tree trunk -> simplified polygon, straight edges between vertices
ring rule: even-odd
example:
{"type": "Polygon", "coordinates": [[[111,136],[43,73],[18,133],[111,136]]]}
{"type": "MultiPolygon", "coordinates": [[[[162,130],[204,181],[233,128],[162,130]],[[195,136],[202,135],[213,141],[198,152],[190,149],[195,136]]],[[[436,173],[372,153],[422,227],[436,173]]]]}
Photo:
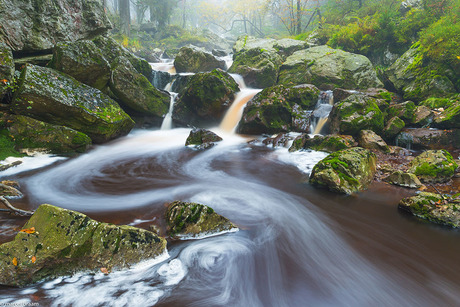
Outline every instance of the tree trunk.
{"type": "Polygon", "coordinates": [[[127,36],[130,36],[130,4],[129,0],[119,0],[119,8],[121,23],[121,33],[127,36]]]}
{"type": "Polygon", "coordinates": [[[297,0],[296,13],[296,33],[298,36],[301,32],[302,31],[301,24],[302,13],[301,8],[301,0],[297,0]]]}
{"type": "Polygon", "coordinates": [[[114,0],[113,2],[113,6],[115,14],[118,14],[118,8],[119,0],[114,0]]]}
{"type": "Polygon", "coordinates": [[[183,11],[182,15],[183,23],[182,27],[185,29],[186,25],[186,0],[182,0],[183,7],[183,11]]]}

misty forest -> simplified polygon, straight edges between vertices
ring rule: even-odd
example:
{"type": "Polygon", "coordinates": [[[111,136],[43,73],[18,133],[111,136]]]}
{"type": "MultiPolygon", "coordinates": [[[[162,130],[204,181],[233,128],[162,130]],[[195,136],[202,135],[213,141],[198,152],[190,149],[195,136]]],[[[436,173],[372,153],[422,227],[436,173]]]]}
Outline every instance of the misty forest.
{"type": "Polygon", "coordinates": [[[0,0],[0,306],[296,306],[460,306],[460,0],[0,0]]]}

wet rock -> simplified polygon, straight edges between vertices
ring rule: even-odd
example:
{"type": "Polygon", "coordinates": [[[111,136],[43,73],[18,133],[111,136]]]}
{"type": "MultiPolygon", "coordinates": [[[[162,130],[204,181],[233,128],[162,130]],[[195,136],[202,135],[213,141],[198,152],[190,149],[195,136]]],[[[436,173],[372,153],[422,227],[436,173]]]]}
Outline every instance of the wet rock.
{"type": "Polygon", "coordinates": [[[134,123],[128,115],[121,109],[117,103],[98,90],[83,84],[72,78],[52,69],[31,65],[27,65],[22,72],[20,80],[12,102],[11,109],[14,113],[26,116],[49,123],[68,127],[86,134],[96,143],[104,142],[126,134],[132,129],[134,123]]]}
{"type": "Polygon", "coordinates": [[[439,194],[423,192],[415,196],[403,199],[399,202],[398,207],[400,209],[408,212],[419,218],[427,220],[434,223],[456,228],[460,227],[460,200],[454,198],[442,196],[439,194]]]}
{"type": "Polygon", "coordinates": [[[174,78],[174,80],[172,84],[172,92],[180,93],[185,90],[186,87],[188,83],[193,76],[192,74],[188,74],[184,75],[176,74],[174,78]]]}
{"type": "Polygon", "coordinates": [[[396,139],[396,143],[400,146],[412,149],[420,150],[427,149],[460,149],[460,130],[456,129],[452,130],[442,130],[427,128],[404,128],[398,135],[396,139]]]}
{"type": "Polygon", "coordinates": [[[273,137],[269,137],[263,140],[262,143],[267,146],[270,146],[274,148],[279,147],[287,147],[288,143],[292,140],[293,140],[293,137],[291,137],[284,133],[280,133],[273,137]]]}
{"type": "Polygon", "coordinates": [[[74,41],[91,38],[99,34],[104,33],[111,28],[111,24],[100,1],[96,0],[55,0],[33,1],[3,0],[0,9],[0,40],[6,43],[15,51],[40,51],[50,49],[57,43],[63,41],[74,41]]]}
{"type": "Polygon", "coordinates": [[[174,109],[172,118],[177,124],[185,126],[190,125],[203,127],[206,126],[216,125],[220,122],[233,101],[238,90],[238,85],[230,75],[221,69],[216,69],[211,72],[203,73],[198,73],[191,77],[187,83],[186,87],[179,93],[174,109]]]}
{"type": "Polygon", "coordinates": [[[328,122],[332,133],[335,134],[347,134],[356,136],[362,130],[371,130],[377,133],[381,133],[384,127],[384,116],[377,104],[377,100],[368,96],[357,94],[353,94],[341,102],[334,105],[329,116],[328,122]]]}
{"type": "Polygon", "coordinates": [[[168,72],[162,71],[152,70],[152,75],[150,79],[151,84],[156,88],[160,90],[162,90],[171,82],[172,78],[172,77],[168,72]]]}
{"type": "Polygon", "coordinates": [[[184,72],[206,72],[211,71],[218,68],[222,69],[226,69],[226,64],[224,60],[220,60],[216,58],[210,53],[207,52],[200,48],[193,46],[187,47],[182,47],[179,52],[175,58],[174,63],[175,68],[177,73],[184,72]]]}
{"type": "Polygon", "coordinates": [[[405,126],[405,122],[398,117],[394,115],[387,123],[384,128],[382,132],[382,136],[387,140],[391,140],[395,138],[401,131],[405,126]]]}
{"type": "Polygon", "coordinates": [[[313,185],[327,188],[332,191],[347,194],[351,194],[366,189],[372,181],[376,171],[376,155],[367,149],[357,147],[341,150],[331,154],[316,164],[311,173],[309,182],[313,185]]]}
{"type": "Polygon", "coordinates": [[[41,205],[23,228],[28,231],[18,233],[13,241],[0,245],[0,262],[2,269],[0,273],[0,284],[10,286],[22,286],[46,279],[72,274],[78,271],[91,271],[96,272],[103,268],[107,268],[108,270],[125,268],[142,260],[153,258],[163,253],[166,249],[166,240],[148,231],[128,226],[119,226],[95,221],[83,214],[49,205],[41,205]]]}
{"type": "Polygon", "coordinates": [[[156,89],[145,76],[137,72],[128,59],[120,56],[113,65],[113,70],[109,85],[111,90],[117,97],[120,103],[126,110],[130,109],[140,113],[160,117],[167,113],[170,102],[170,96],[167,92],[156,89]]]}
{"type": "Polygon", "coordinates": [[[458,167],[450,153],[445,150],[429,150],[424,152],[410,162],[408,172],[413,173],[423,182],[434,183],[441,182],[445,182],[451,179],[455,173],[456,168],[458,167]]]}
{"type": "Polygon", "coordinates": [[[278,84],[296,84],[309,83],[323,89],[340,87],[346,89],[364,89],[378,87],[383,87],[383,84],[379,81],[371,63],[365,56],[354,54],[325,46],[318,46],[296,52],[287,58],[280,69],[278,84]]]}
{"type": "Polygon", "coordinates": [[[358,90],[360,91],[354,90],[349,90],[341,88],[337,88],[333,90],[334,103],[337,103],[345,99],[354,94],[362,94],[373,98],[380,99],[381,99],[388,103],[396,99],[394,94],[382,88],[373,88],[358,90]]]}
{"type": "Polygon", "coordinates": [[[102,90],[106,87],[111,75],[110,65],[103,55],[101,50],[91,41],[87,40],[81,40],[83,41],[71,42],[61,42],[56,45],[53,50],[53,58],[49,66],[50,67],[69,75],[81,82],[92,87],[102,90]]]}
{"type": "Polygon", "coordinates": [[[353,147],[357,145],[355,141],[352,136],[344,135],[326,135],[324,136],[320,135],[316,135],[312,137],[307,134],[303,134],[295,139],[293,143],[289,149],[290,152],[303,149],[310,149],[318,151],[323,151],[331,153],[344,149],[353,147]]]}
{"type": "Polygon", "coordinates": [[[409,188],[417,189],[421,187],[422,187],[422,185],[420,181],[415,174],[403,172],[403,171],[398,170],[390,174],[388,177],[384,178],[385,181],[391,184],[409,188]]]}
{"type": "MultiPolygon", "coordinates": [[[[15,69],[12,52],[10,48],[5,44],[0,42],[0,104],[2,101],[4,96],[5,96],[13,82],[13,78],[15,69]]],[[[0,30],[1,32],[1,27],[0,30]]]]}
{"type": "Polygon", "coordinates": [[[414,118],[413,116],[412,122],[413,126],[420,127],[426,126],[430,124],[433,120],[434,114],[431,109],[425,106],[417,106],[417,107],[414,112],[414,118]]]}
{"type": "Polygon", "coordinates": [[[310,132],[310,121],[311,111],[316,105],[320,91],[315,86],[305,84],[297,86],[289,87],[281,85],[270,87],[265,89],[252,98],[247,104],[243,112],[243,115],[238,127],[239,133],[248,134],[261,134],[265,133],[270,134],[293,131],[302,132],[310,132]]]}
{"type": "Polygon", "coordinates": [[[434,121],[433,126],[440,128],[447,129],[454,129],[452,128],[460,129],[460,99],[459,99],[449,107],[443,111],[440,115],[436,116],[434,121]]]}
{"type": "Polygon", "coordinates": [[[218,57],[222,57],[227,56],[227,52],[224,50],[216,49],[212,49],[211,53],[215,56],[218,57]]]}
{"type": "Polygon", "coordinates": [[[209,235],[215,235],[221,232],[236,231],[238,228],[224,217],[218,214],[211,208],[207,206],[195,203],[191,203],[179,201],[174,202],[169,204],[165,216],[168,228],[168,234],[174,238],[191,238],[209,235]]]}
{"type": "Polygon", "coordinates": [[[374,150],[381,151],[385,153],[389,153],[390,149],[385,141],[378,135],[374,132],[370,130],[361,130],[359,134],[358,142],[359,146],[370,150],[374,150]]]}
{"type": "Polygon", "coordinates": [[[190,133],[186,140],[185,146],[193,145],[198,149],[208,149],[214,146],[216,142],[222,141],[223,139],[219,136],[213,132],[205,129],[193,129],[190,133]]]}

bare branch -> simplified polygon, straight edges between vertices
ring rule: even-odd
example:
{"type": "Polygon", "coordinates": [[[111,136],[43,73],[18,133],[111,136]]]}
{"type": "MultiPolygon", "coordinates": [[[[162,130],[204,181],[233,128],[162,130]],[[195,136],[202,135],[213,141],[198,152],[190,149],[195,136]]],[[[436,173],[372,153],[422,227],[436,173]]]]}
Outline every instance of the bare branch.
{"type": "MultiPolygon", "coordinates": [[[[34,213],[33,211],[29,211],[18,209],[11,205],[7,199],[3,196],[0,196],[0,202],[2,202],[9,210],[11,212],[17,215],[26,216],[30,216],[34,213]]],[[[4,211],[3,209],[2,211],[4,211]]]]}

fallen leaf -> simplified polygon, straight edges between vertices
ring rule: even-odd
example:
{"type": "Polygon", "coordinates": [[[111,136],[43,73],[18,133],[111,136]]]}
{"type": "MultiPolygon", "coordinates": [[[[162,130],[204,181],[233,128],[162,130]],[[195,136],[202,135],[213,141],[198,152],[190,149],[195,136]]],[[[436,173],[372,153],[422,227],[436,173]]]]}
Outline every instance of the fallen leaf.
{"type": "Polygon", "coordinates": [[[99,270],[103,273],[103,274],[108,275],[109,273],[107,269],[107,268],[104,267],[99,270]]]}
{"type": "Polygon", "coordinates": [[[24,232],[30,234],[31,234],[35,233],[35,229],[36,228],[32,227],[27,229],[23,229],[19,232],[24,232]]]}
{"type": "Polygon", "coordinates": [[[16,257],[14,257],[12,261],[13,265],[16,266],[18,265],[18,262],[16,257]]]}
{"type": "Polygon", "coordinates": [[[36,262],[36,258],[34,255],[31,259],[32,263],[35,263],[36,262]]]}

